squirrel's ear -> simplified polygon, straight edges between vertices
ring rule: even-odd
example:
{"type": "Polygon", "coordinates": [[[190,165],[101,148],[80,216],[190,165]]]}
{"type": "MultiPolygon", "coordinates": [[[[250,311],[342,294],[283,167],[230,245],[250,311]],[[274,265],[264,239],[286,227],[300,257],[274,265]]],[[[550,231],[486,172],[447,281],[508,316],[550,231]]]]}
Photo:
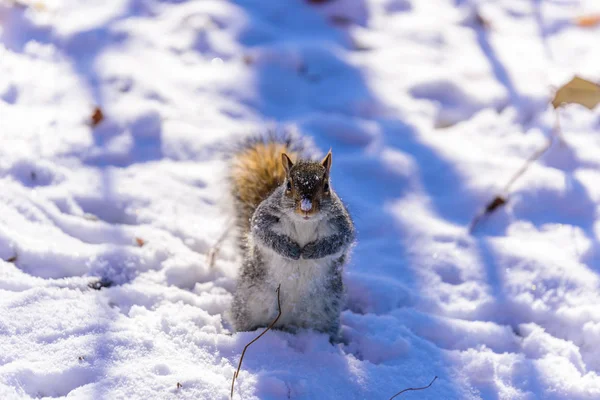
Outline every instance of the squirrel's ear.
{"type": "Polygon", "coordinates": [[[322,165],[325,167],[327,175],[328,174],[329,174],[332,162],[332,155],[331,148],[325,157],[322,161],[322,165]]]}
{"type": "Polygon", "coordinates": [[[281,156],[282,160],[282,164],[284,169],[286,173],[286,175],[288,175],[290,170],[293,166],[293,163],[289,157],[286,153],[282,153],[281,156]]]}

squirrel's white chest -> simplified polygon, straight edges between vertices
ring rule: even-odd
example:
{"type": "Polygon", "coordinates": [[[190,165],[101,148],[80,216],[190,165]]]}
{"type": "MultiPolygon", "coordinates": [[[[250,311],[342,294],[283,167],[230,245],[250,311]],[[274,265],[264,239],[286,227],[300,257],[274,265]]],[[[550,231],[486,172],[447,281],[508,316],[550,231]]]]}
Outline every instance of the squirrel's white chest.
{"type": "Polygon", "coordinates": [[[297,221],[287,219],[289,220],[282,220],[275,229],[279,233],[286,235],[298,243],[302,247],[309,243],[314,241],[321,237],[323,237],[333,233],[330,228],[329,224],[323,220],[317,220],[297,221]]]}
{"type": "MultiPolygon", "coordinates": [[[[291,260],[272,253],[264,261],[269,264],[268,273],[273,286],[281,286],[281,302],[282,314],[277,325],[285,326],[290,325],[301,327],[313,326],[315,320],[324,320],[321,316],[325,302],[327,277],[331,262],[330,258],[325,258],[314,260],[291,260]]],[[[263,298],[264,304],[277,304],[270,300],[275,300],[275,294],[270,294],[274,299],[263,298]]]]}
{"type": "MultiPolygon", "coordinates": [[[[319,259],[306,259],[292,260],[281,256],[270,249],[264,248],[264,261],[267,265],[268,275],[274,286],[281,285],[282,314],[279,324],[285,325],[293,321],[296,326],[311,325],[311,319],[317,318],[324,301],[325,287],[332,257],[326,257],[319,259]]],[[[287,235],[302,247],[309,243],[332,233],[328,224],[324,221],[305,221],[299,222],[287,221],[276,228],[279,233],[287,235]]]]}

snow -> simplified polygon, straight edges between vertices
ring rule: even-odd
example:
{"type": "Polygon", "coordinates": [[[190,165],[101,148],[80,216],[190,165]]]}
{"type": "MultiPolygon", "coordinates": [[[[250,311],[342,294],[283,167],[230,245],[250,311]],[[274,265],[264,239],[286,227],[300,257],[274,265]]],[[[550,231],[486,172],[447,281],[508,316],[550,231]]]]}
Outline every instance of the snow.
{"type": "Polygon", "coordinates": [[[468,233],[473,215],[496,195],[527,158],[545,144],[554,127],[555,114],[549,103],[553,90],[576,74],[599,82],[597,43],[600,27],[580,28],[572,23],[576,17],[600,12],[596,1],[332,0],[321,5],[302,0],[174,1],[25,0],[0,4],[0,260],[0,399],[58,398],[81,399],[228,399],[231,379],[243,348],[258,332],[232,333],[227,317],[240,259],[231,234],[211,265],[207,255],[230,223],[221,146],[275,124],[297,128],[323,151],[333,148],[332,186],[348,205],[357,226],[358,241],[344,275],[348,296],[342,318],[344,343],[331,346],[326,335],[305,331],[295,335],[272,330],[248,349],[235,389],[235,399],[386,399],[404,388],[422,386],[439,377],[428,390],[401,396],[422,399],[600,399],[600,111],[570,104],[559,111],[563,137],[511,187],[508,203],[468,233]],[[106,118],[95,128],[89,122],[95,106],[100,106],[106,118]]]}
{"type": "Polygon", "coordinates": [[[300,207],[302,211],[310,211],[312,208],[312,203],[310,199],[303,198],[301,201],[301,203],[300,207]]]}

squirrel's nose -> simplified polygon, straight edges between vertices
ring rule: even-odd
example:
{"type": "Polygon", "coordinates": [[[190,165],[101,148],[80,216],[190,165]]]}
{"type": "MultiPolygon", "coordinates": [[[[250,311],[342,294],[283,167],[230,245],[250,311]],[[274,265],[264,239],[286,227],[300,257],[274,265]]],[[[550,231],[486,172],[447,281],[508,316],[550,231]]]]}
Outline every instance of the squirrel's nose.
{"type": "Polygon", "coordinates": [[[303,198],[301,201],[300,205],[300,209],[305,212],[309,212],[311,211],[313,206],[312,203],[311,199],[307,198],[303,198]]]}

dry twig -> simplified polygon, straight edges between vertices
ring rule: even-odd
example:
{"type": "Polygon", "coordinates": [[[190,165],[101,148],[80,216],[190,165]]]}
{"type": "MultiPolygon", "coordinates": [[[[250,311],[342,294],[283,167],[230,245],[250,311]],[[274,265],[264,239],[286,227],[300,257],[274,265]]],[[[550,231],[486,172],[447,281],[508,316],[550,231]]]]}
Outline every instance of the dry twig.
{"type": "Polygon", "coordinates": [[[545,145],[529,157],[521,167],[510,179],[504,187],[501,195],[495,196],[493,200],[488,203],[473,219],[469,227],[469,232],[472,233],[476,226],[483,218],[491,213],[501,206],[507,203],[507,195],[513,185],[519,177],[520,177],[529,169],[531,165],[545,154],[552,145],[557,137],[561,143],[565,143],[560,126],[559,113],[558,109],[555,109],[555,115],[556,117],[555,126],[552,134],[545,145]]]}
{"type": "Polygon", "coordinates": [[[401,391],[392,396],[389,400],[391,400],[403,393],[409,391],[414,391],[423,390],[429,388],[434,382],[438,377],[436,375],[434,378],[427,386],[418,388],[408,388],[401,391]]]}
{"type": "Polygon", "coordinates": [[[207,263],[210,268],[214,267],[215,261],[223,242],[224,242],[229,232],[233,226],[233,223],[228,223],[227,227],[219,237],[213,246],[209,250],[207,254],[207,263]]]}
{"type": "Polygon", "coordinates": [[[276,290],[277,294],[278,310],[278,315],[264,331],[254,339],[245,346],[241,355],[238,365],[237,369],[233,376],[231,388],[231,393],[230,395],[233,399],[234,385],[236,380],[239,374],[244,356],[248,347],[254,343],[273,327],[277,322],[281,315],[280,290],[280,284],[276,290]]]}

